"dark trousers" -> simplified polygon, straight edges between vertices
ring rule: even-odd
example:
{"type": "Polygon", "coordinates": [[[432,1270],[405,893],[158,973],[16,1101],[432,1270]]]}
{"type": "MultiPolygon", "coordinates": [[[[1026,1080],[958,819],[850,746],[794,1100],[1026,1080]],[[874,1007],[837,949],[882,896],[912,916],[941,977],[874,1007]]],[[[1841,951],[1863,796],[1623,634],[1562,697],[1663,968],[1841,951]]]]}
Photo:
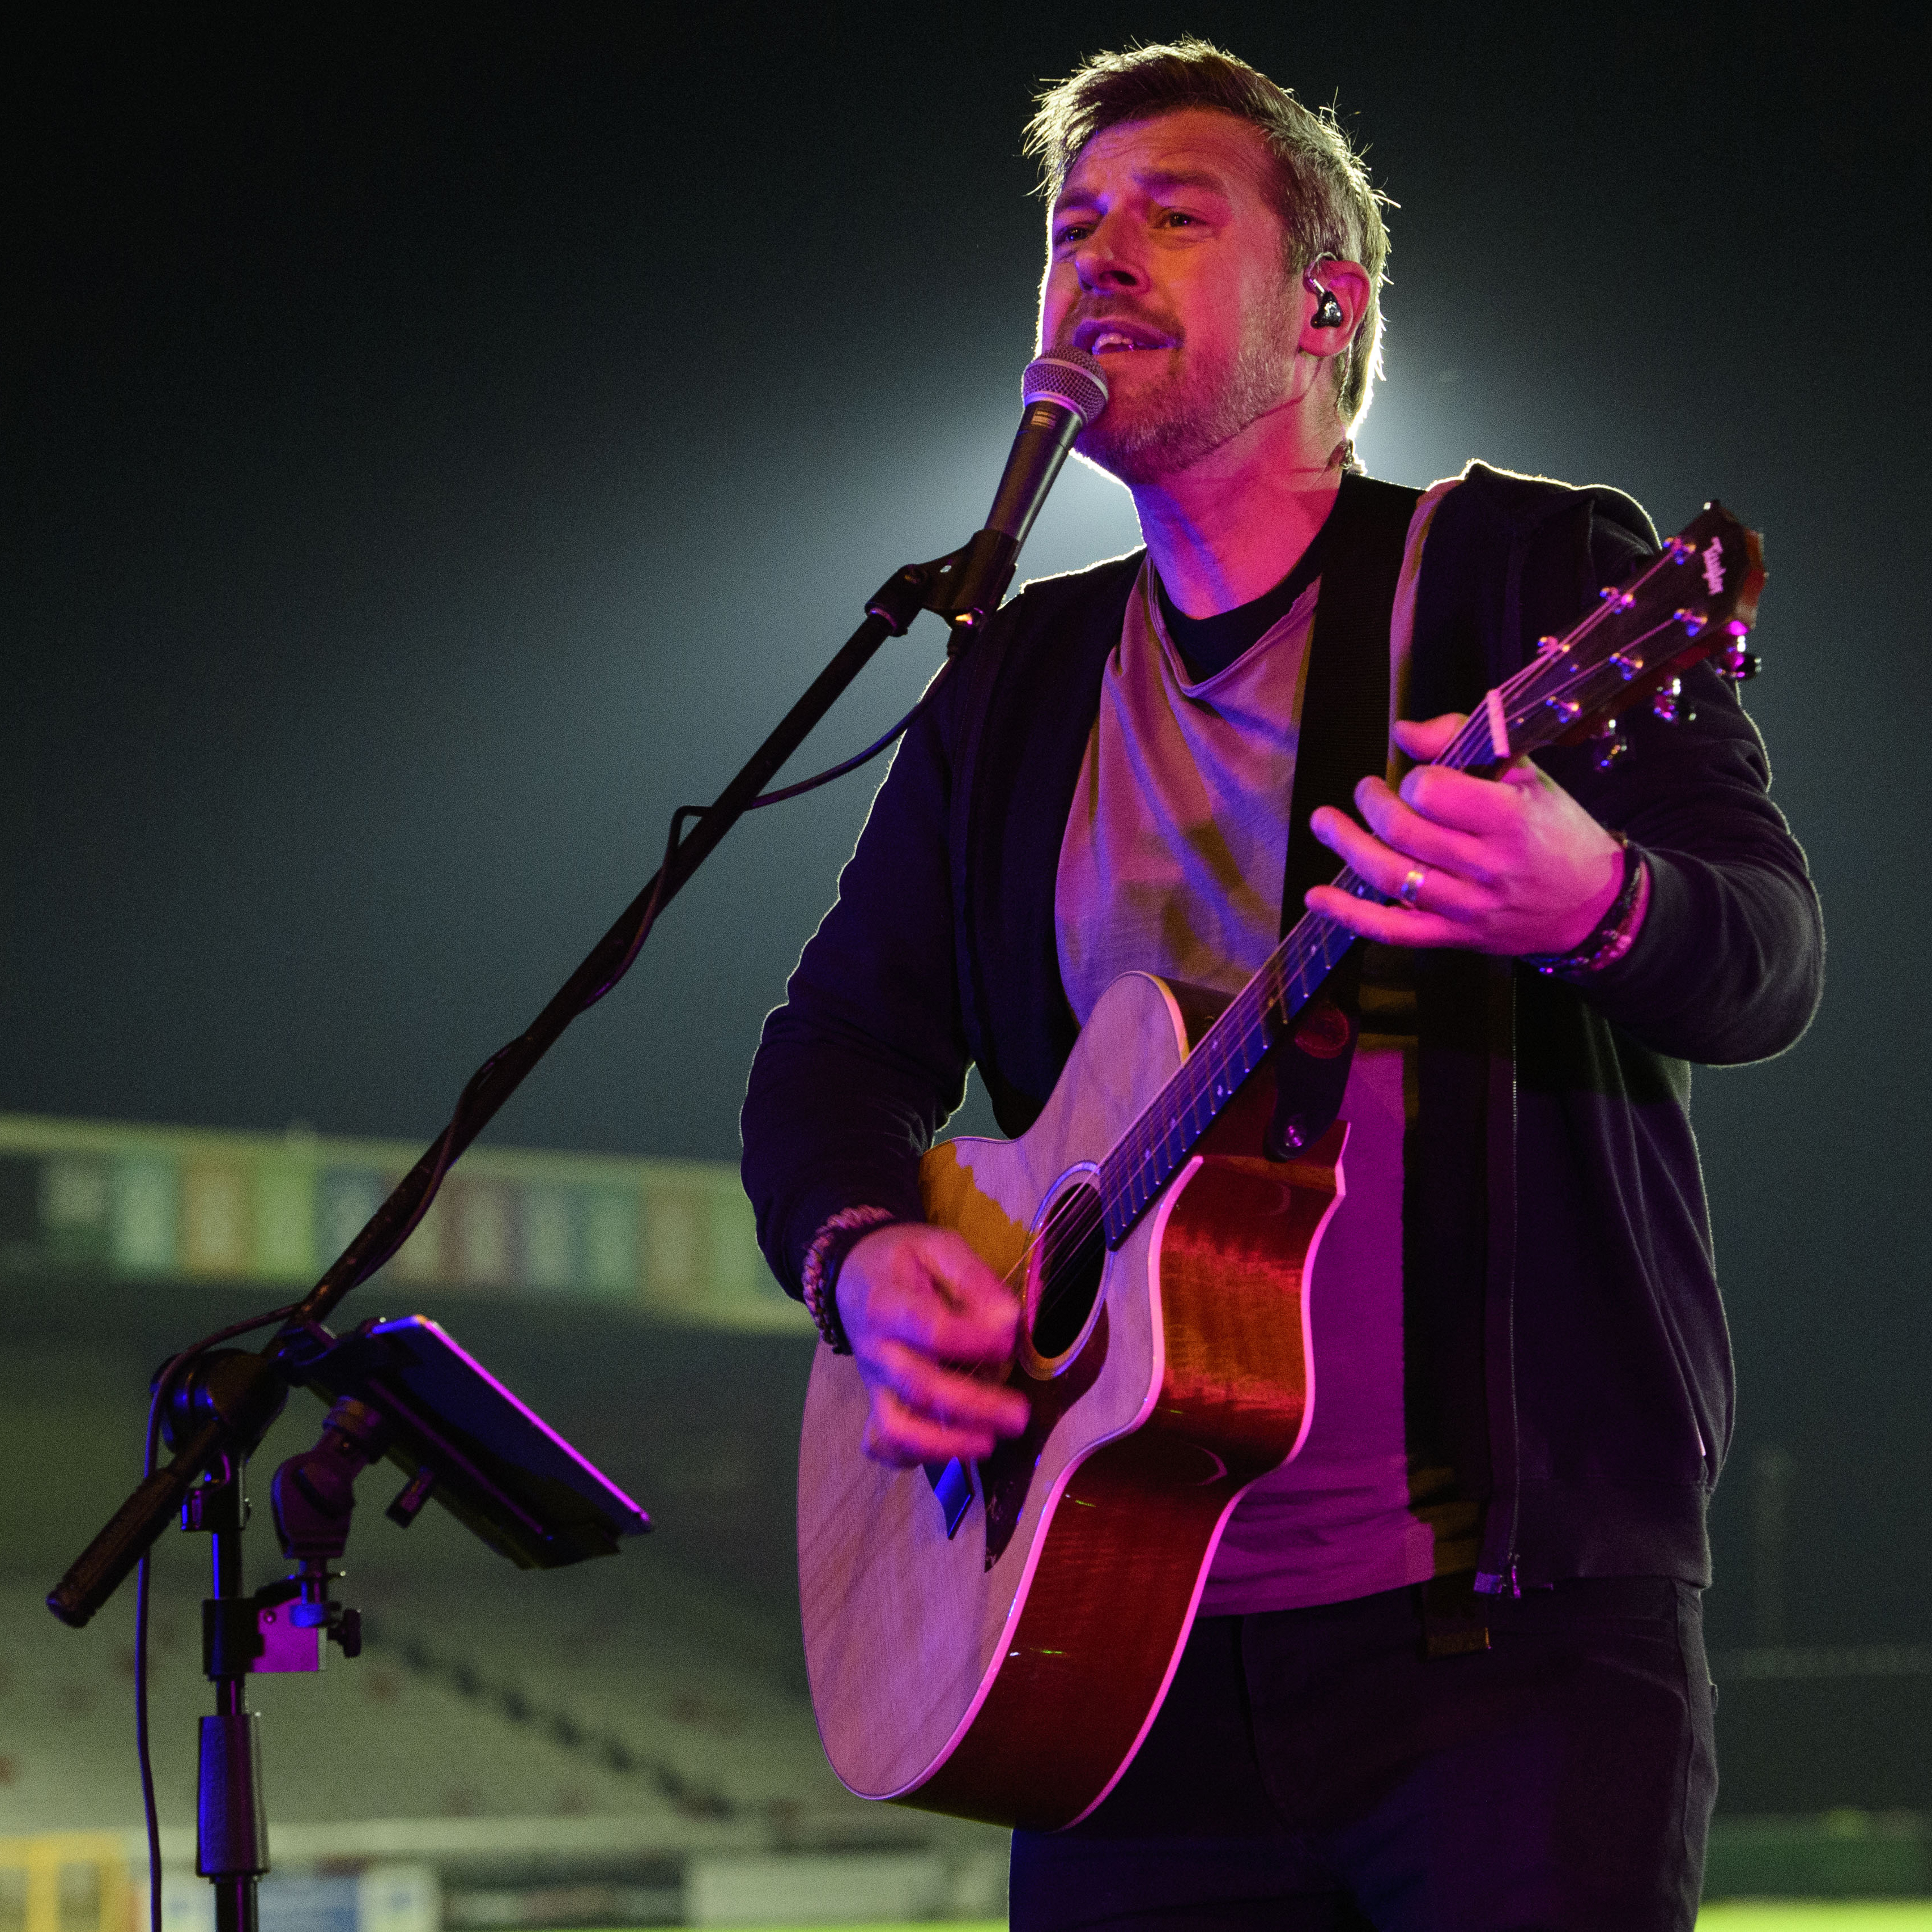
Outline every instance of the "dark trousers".
{"type": "Polygon", "coordinates": [[[1446,1599],[1440,1585],[1310,1610],[1200,1619],[1144,1747],[1106,1801],[1084,1824],[1060,1834],[1015,1834],[1010,1905],[1013,1932],[1120,1926],[1192,1932],[1514,1932],[1514,1928],[1658,1932],[1694,1925],[1715,1784],[1711,1689],[1696,1589],[1664,1578],[1582,1579],[1516,1598],[1446,1599]]]}

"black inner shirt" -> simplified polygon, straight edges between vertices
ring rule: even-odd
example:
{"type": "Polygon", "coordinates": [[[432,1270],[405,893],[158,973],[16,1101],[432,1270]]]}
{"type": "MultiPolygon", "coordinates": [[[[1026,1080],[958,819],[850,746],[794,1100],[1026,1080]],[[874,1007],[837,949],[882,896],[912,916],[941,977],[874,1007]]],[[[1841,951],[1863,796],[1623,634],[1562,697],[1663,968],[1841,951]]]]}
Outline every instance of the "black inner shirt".
{"type": "Polygon", "coordinates": [[[1334,514],[1332,510],[1298,562],[1276,586],[1254,599],[1225,612],[1196,619],[1179,611],[1156,574],[1156,586],[1167,634],[1181,657],[1192,682],[1202,683],[1228,668],[1261,639],[1288,612],[1308,586],[1320,575],[1334,514]]]}

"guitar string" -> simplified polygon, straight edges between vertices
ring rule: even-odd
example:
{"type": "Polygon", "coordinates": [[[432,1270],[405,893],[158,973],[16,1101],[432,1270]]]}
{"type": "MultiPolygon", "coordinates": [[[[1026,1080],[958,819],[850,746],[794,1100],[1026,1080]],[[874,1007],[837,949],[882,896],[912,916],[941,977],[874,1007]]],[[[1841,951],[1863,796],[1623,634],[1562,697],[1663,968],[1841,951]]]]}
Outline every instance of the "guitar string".
{"type": "MultiPolygon", "coordinates": [[[[1062,1237],[1064,1251],[1078,1252],[1107,1220],[1108,1207],[1126,1197],[1128,1226],[1163,1186],[1238,1086],[1256,1070],[1268,1048],[1264,1023],[1270,1014],[1285,1024],[1294,1013],[1280,1004],[1310,966],[1322,959],[1322,944],[1338,938],[1344,951],[1354,937],[1328,915],[1306,914],[1097,1166],[1100,1184],[1086,1180],[1064,1195],[1004,1279],[1010,1287],[1051,1237],[1062,1237]],[[1146,1192],[1132,1199],[1135,1164],[1154,1170],[1143,1176],[1146,1192]],[[1210,1096],[1215,1105],[1198,1127],[1191,1119],[1194,1110],[1210,1096]],[[1302,944],[1294,971],[1282,972],[1305,932],[1314,943],[1302,944]],[[1177,1126],[1188,1127],[1186,1141],[1171,1147],[1177,1126]],[[1078,1204],[1074,1215],[1064,1220],[1059,1210],[1069,1201],[1078,1204]],[[1157,1116],[1168,1123],[1150,1139],[1148,1130],[1157,1116]],[[1234,1024],[1237,1007],[1255,1007],[1234,1024]],[[1126,1156],[1124,1172],[1108,1174],[1126,1156]]],[[[1496,688],[1505,701],[1511,739],[1550,704],[1552,693],[1538,694],[1520,712],[1508,707],[1508,696],[1520,700],[1610,614],[1630,609],[1621,598],[1601,603],[1573,629],[1496,688]]],[[[1493,759],[1486,712],[1474,713],[1434,763],[1460,767],[1493,759]]],[[[1071,1284],[1057,1289],[1052,1278],[1043,1281],[1034,1324],[1072,1293],[1071,1284]]],[[[1332,882],[1339,889],[1391,903],[1348,867],[1332,882]]],[[[1635,649],[1668,629],[1678,620],[1676,614],[1622,641],[1620,650],[1635,649]]],[[[1643,588],[1663,566],[1681,560],[1668,549],[1646,573],[1623,590],[1626,596],[1643,588]]],[[[1543,744],[1570,730],[1585,712],[1580,706],[1574,715],[1552,720],[1558,728],[1543,744]]],[[[1610,662],[1607,656],[1591,666],[1571,692],[1583,690],[1610,662]]],[[[1574,678],[1579,668],[1570,664],[1562,675],[1574,678]]]]}
{"type": "MultiPolygon", "coordinates": [[[[1096,1166],[1096,1174],[1064,1193],[1002,1279],[1009,1288],[1021,1284],[1048,1240],[1059,1238],[1064,1252],[1078,1252],[1107,1221],[1109,1207],[1126,1201],[1128,1226],[1159,1192],[1268,1048],[1265,1023],[1271,1016],[1285,1025],[1313,993],[1310,985],[1292,1010],[1282,1003],[1312,964],[1331,970],[1324,947],[1338,939],[1344,952],[1355,937],[1330,917],[1310,911],[1305,914],[1096,1166]],[[1142,1198],[1132,1199],[1136,1168],[1149,1170],[1142,1198]],[[1198,1127],[1190,1117],[1204,1100],[1214,1104],[1198,1127]],[[1188,1127],[1186,1142],[1171,1147],[1176,1126],[1188,1127]]],[[[1677,537],[1636,578],[1602,599],[1574,626],[1496,687],[1514,752],[1542,747],[1573,728],[1587,711],[1580,703],[1568,717],[1557,711],[1550,736],[1518,744],[1519,733],[1546,708],[1570,701],[1552,688],[1558,671],[1575,694],[1597,682],[1616,652],[1585,667],[1574,661],[1577,648],[1606,623],[1628,615],[1654,578],[1698,554],[1698,547],[1677,537]]],[[[1457,769],[1495,760],[1487,710],[1472,712],[1433,763],[1457,769]]],[[[1392,903],[1348,866],[1331,883],[1338,889],[1392,903]]],[[[1681,610],[1622,641],[1619,652],[1648,643],[1683,617],[1681,610]]],[[[1043,1280],[1035,1326],[1072,1291],[1043,1280]]]]}

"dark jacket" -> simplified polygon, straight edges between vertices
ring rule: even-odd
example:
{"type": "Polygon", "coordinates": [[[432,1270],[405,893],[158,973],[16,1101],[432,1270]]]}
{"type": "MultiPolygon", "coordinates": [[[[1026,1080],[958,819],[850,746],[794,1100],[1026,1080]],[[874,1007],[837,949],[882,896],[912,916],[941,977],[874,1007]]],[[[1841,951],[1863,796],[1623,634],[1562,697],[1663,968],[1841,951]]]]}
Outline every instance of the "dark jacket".
{"type": "MultiPolygon", "coordinates": [[[[1652,869],[1650,911],[1631,952],[1580,988],[1470,953],[1418,954],[1420,1113],[1405,1155],[1405,1317],[1412,1436],[1437,1443],[1486,1508],[1482,1580],[1493,1589],[1586,1574],[1651,1574],[1708,1581],[1705,1511],[1732,1427],[1732,1367],[1688,1110],[1689,1060],[1735,1064],[1780,1052],[1803,1032],[1821,988],[1822,930],[1802,854],[1769,797],[1762,743],[1728,685],[1702,666],[1684,680],[1694,721],[1626,720],[1629,753],[1606,773],[1587,747],[1550,751],[1539,761],[1598,818],[1642,848],[1652,869]]],[[[831,1214],[862,1203],[918,1218],[917,1160],[962,1099],[968,1063],[977,1064],[1004,1131],[1023,1132],[1049,1095],[1078,1030],[1058,977],[1052,908],[1058,853],[1100,692],[1140,556],[1030,585],[1004,607],[902,745],[828,913],[766,1027],[743,1110],[744,1173],[766,1258],[794,1293],[804,1251],[831,1214]]],[[[1579,490],[1474,466],[1438,509],[1424,556],[1407,716],[1470,709],[1655,540],[1640,509],[1615,491],[1579,490]]]]}

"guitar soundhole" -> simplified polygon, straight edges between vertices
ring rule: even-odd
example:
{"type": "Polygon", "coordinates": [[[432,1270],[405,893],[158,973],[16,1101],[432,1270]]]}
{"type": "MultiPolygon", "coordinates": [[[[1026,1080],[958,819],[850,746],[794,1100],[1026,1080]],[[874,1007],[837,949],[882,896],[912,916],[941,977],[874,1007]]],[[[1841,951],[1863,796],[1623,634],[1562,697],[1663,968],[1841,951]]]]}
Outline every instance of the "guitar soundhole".
{"type": "Polygon", "coordinates": [[[1035,1264],[1029,1271],[1028,1304],[1029,1334],[1034,1352],[1046,1364],[1052,1364],[1076,1346],[1090,1324],[1100,1288],[1107,1255],[1099,1192],[1091,1182],[1083,1178],[1075,1181],[1054,1201],[1040,1232],[1035,1264]]]}

